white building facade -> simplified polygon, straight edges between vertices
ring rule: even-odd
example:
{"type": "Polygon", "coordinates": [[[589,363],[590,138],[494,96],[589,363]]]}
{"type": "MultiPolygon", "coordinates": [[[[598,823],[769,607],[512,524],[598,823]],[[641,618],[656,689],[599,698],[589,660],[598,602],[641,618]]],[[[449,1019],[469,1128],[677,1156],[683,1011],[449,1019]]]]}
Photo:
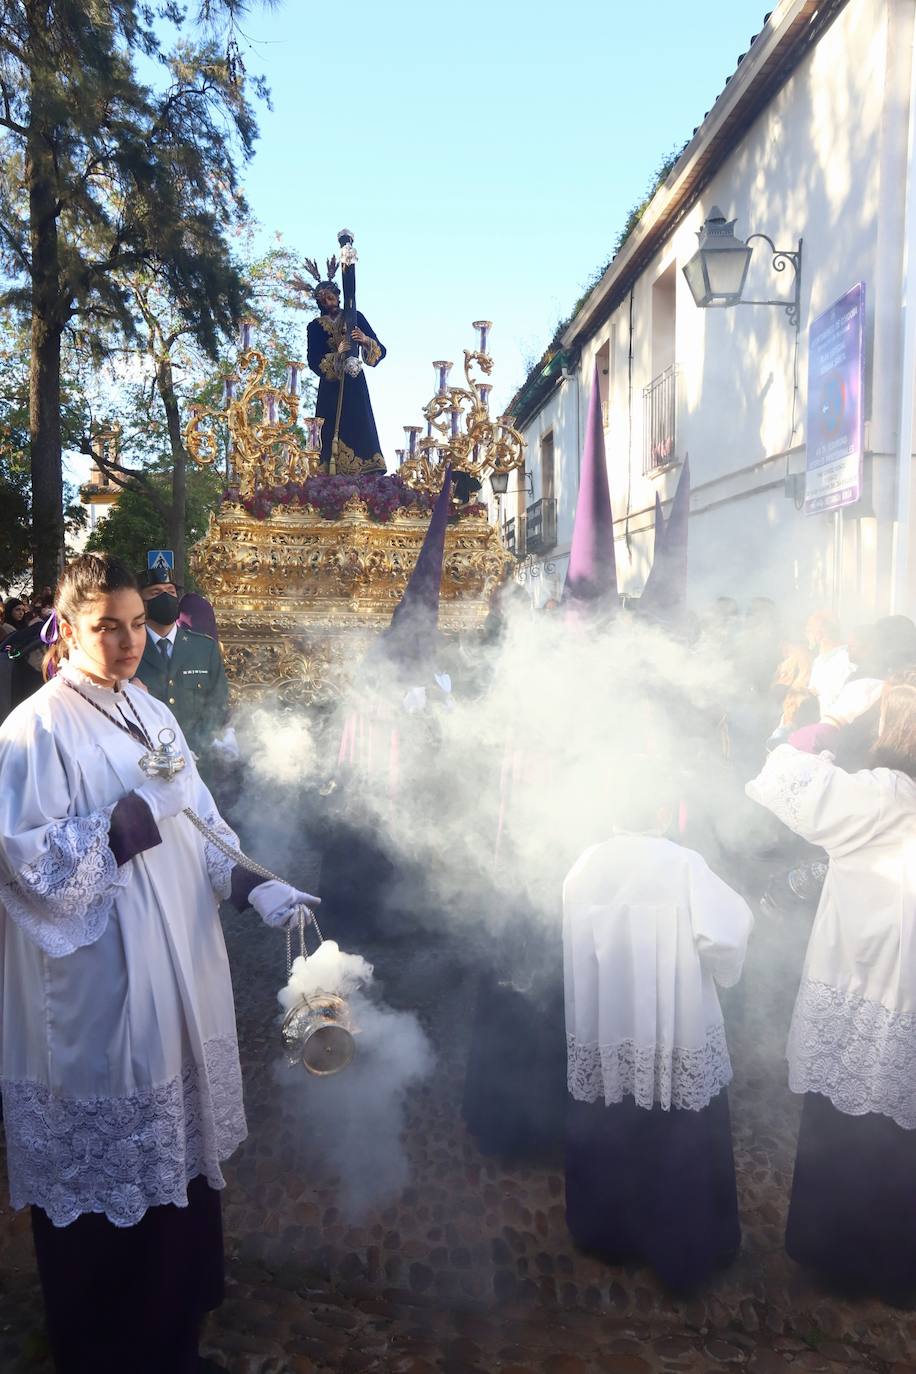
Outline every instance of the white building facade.
{"type": "MultiPolygon", "coordinates": [[[[521,387],[510,408],[527,439],[531,487],[503,496],[500,517],[539,605],[561,593],[568,558],[589,396],[596,367],[601,387],[620,590],[638,596],[652,565],[655,492],[668,510],[686,456],[690,458],[690,601],[697,610],[716,596],[769,596],[803,614],[815,607],[835,607],[847,624],[889,613],[915,611],[916,518],[911,487],[916,321],[916,0],[782,0],[613,262],[565,329],[555,355],[521,387]],[[837,511],[806,514],[800,505],[808,444],[807,397],[809,326],[859,282],[865,287],[863,480],[860,500],[837,511]],[[720,206],[742,240],[762,231],[781,249],[801,250],[799,330],[781,306],[741,304],[729,309],[698,309],[681,270],[697,250],[697,233],[713,206],[720,206]]],[[[771,252],[756,241],[743,300],[792,300],[794,270],[775,271],[771,252]]]]}

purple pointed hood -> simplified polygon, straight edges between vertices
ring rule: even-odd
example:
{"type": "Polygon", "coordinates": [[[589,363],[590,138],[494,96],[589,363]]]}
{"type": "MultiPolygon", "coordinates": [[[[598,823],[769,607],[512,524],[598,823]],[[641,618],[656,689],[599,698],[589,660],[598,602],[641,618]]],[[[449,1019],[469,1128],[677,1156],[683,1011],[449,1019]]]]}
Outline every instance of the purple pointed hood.
{"type": "Polygon", "coordinates": [[[690,484],[689,460],[685,459],[668,520],[659,524],[661,501],[656,493],[656,544],[653,565],[638,604],[638,610],[659,619],[673,620],[682,617],[686,611],[688,564],[688,539],[690,484]]]}
{"type": "Polygon", "coordinates": [[[563,595],[564,603],[602,603],[602,610],[616,609],[618,597],[613,523],[605,451],[603,422],[598,373],[596,364],[590,398],[569,562],[563,595]]]}
{"type": "Polygon", "coordinates": [[[665,530],[665,522],[660,494],[656,488],[655,499],[654,526],[654,542],[653,563],[657,558],[664,548],[665,530]]]}
{"type": "Polygon", "coordinates": [[[381,635],[388,658],[412,664],[436,647],[438,636],[438,613],[446,531],[451,509],[452,476],[450,464],[446,469],[442,487],[434,506],[427,531],[416,563],[389,625],[381,635]]]}
{"type": "Polygon", "coordinates": [[[183,595],[179,604],[179,625],[195,633],[201,634],[217,640],[218,634],[214,608],[208,599],[199,594],[191,592],[183,595]]]}

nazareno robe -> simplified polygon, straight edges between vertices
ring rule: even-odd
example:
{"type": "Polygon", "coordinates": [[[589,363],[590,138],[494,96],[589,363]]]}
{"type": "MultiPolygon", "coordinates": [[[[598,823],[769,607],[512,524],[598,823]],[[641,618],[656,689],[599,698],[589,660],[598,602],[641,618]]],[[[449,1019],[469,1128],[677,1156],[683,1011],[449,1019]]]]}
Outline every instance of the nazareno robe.
{"type": "Polygon", "coordinates": [[[710,870],[699,854],[659,837],[622,834],[583,853],[564,883],[564,962],[567,1046],[566,1210],[571,1233],[578,1245],[614,1263],[633,1261],[649,1264],[670,1289],[691,1289],[738,1251],[740,1230],[726,1086],[732,1075],[716,984],[732,986],[740,976],[752,919],[746,903],[710,870]]]}
{"type": "Polygon", "coordinates": [[[784,745],[773,751],[760,775],[746,786],[748,795],[768,808],[794,832],[828,852],[829,864],[808,946],[787,1045],[790,1089],[805,1094],[786,1240],[789,1254],[826,1276],[897,1301],[916,1298],[916,1239],[911,1222],[916,1206],[916,780],[886,767],[846,773],[826,754],[812,755],[784,745]]]}
{"type": "MultiPolygon", "coordinates": [[[[335,463],[335,472],[351,474],[386,472],[364,372],[355,377],[343,373],[345,356],[337,351],[344,338],[344,311],[334,317],[322,315],[309,322],[307,334],[307,359],[309,367],[319,378],[316,415],[323,419],[321,459],[323,471],[331,471],[332,448],[339,405],[340,409],[337,453],[335,463]]],[[[357,325],[370,339],[370,344],[360,349],[364,366],[375,367],[386,355],[386,351],[363,315],[357,311],[357,325]]]]}

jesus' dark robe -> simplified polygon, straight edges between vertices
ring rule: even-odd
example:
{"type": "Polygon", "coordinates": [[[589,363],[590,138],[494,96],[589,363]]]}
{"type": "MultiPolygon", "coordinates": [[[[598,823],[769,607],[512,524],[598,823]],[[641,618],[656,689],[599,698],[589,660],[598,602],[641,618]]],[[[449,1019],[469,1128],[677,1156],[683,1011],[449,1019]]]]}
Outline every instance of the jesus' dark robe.
{"type": "MultiPolygon", "coordinates": [[[[311,321],[308,327],[308,366],[320,378],[316,414],[325,421],[322,430],[321,466],[323,470],[351,474],[385,472],[385,467],[364,372],[354,377],[343,372],[347,355],[339,352],[339,346],[345,337],[343,311],[333,317],[324,314],[311,321]],[[338,436],[332,465],[335,431],[338,436]]],[[[385,356],[386,351],[363,315],[357,312],[356,324],[371,340],[359,350],[365,366],[375,367],[385,356]]]]}

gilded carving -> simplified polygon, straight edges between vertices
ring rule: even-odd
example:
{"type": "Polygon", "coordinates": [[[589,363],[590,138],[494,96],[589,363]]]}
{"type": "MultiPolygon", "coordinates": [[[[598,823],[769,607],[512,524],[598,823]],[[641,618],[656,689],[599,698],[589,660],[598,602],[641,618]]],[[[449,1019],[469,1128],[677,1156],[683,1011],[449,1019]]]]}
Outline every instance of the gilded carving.
{"type": "MultiPolygon", "coordinates": [[[[204,538],[192,549],[190,559],[196,581],[215,606],[232,693],[237,700],[251,700],[270,692],[287,706],[310,706],[334,698],[343,690],[365,647],[388,622],[411,574],[428,527],[428,516],[403,512],[386,525],[369,519],[363,503],[353,498],[338,520],[329,520],[308,509],[276,509],[268,519],[256,520],[240,505],[227,503],[211,518],[204,538]]],[[[478,629],[486,615],[491,591],[505,575],[508,560],[495,527],[480,516],[467,516],[448,526],[442,575],[440,625],[447,634],[478,629]]]]}

